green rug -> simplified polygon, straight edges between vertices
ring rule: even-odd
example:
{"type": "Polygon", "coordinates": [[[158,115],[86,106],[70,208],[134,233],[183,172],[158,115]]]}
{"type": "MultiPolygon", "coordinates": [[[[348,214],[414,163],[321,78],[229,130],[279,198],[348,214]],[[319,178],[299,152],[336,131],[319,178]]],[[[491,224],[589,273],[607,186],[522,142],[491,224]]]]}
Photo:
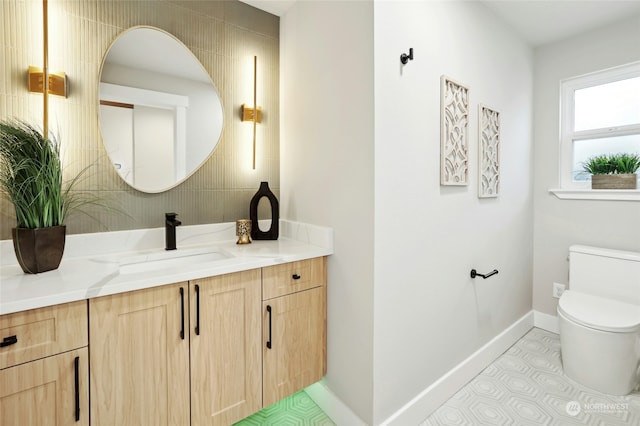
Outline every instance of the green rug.
{"type": "Polygon", "coordinates": [[[235,424],[235,426],[252,426],[256,425],[265,426],[335,426],[335,424],[313,401],[303,390],[286,398],[271,406],[267,407],[235,424]]]}

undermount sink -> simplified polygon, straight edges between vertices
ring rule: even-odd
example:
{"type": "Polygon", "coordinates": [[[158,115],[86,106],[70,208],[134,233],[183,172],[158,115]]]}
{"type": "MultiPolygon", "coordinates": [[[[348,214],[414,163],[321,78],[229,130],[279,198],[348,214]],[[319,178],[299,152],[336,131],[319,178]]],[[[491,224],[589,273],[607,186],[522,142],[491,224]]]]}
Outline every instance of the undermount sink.
{"type": "Polygon", "coordinates": [[[214,262],[230,258],[231,256],[222,250],[215,248],[201,248],[197,249],[192,249],[158,252],[126,257],[119,260],[119,270],[121,274],[130,274],[156,270],[186,267],[193,267],[199,265],[205,265],[214,262]]]}

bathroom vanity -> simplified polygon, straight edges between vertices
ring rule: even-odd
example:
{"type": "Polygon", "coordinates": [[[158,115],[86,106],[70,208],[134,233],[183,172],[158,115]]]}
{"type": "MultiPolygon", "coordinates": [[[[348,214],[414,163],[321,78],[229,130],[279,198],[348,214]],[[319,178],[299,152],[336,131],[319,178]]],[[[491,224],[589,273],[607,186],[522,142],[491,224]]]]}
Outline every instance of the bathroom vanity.
{"type": "Polygon", "coordinates": [[[319,380],[326,372],[326,257],[332,253],[332,233],[327,229],[281,221],[282,239],[275,241],[255,241],[249,245],[235,245],[233,223],[180,228],[178,249],[171,255],[151,247],[162,231],[151,230],[102,237],[100,253],[89,253],[86,243],[92,236],[70,236],[68,251],[88,254],[64,259],[59,270],[34,276],[18,273],[19,266],[3,265],[0,269],[0,342],[6,343],[0,350],[0,404],[3,408],[0,424],[44,424],[55,419],[54,424],[90,424],[96,425],[133,424],[229,425],[319,380]],[[118,253],[108,239],[135,241],[136,249],[118,253]]]}

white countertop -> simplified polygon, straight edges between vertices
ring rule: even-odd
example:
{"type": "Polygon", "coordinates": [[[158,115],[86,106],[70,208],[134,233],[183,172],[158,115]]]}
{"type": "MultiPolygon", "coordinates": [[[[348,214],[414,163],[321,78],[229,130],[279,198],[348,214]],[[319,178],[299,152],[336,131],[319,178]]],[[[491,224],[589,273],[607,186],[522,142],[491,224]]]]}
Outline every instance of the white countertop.
{"type": "Polygon", "coordinates": [[[65,249],[65,254],[58,269],[40,274],[25,274],[15,260],[11,240],[0,241],[0,315],[80,300],[224,274],[333,254],[333,231],[328,228],[280,220],[280,239],[273,241],[254,241],[246,245],[236,245],[235,223],[216,224],[179,227],[177,231],[177,250],[169,252],[164,251],[164,228],[89,234],[68,235],[65,249]],[[206,263],[197,263],[176,267],[157,262],[157,269],[123,274],[120,269],[121,260],[142,256],[178,256],[186,252],[195,252],[199,250],[206,251],[215,250],[227,258],[206,263]]]}

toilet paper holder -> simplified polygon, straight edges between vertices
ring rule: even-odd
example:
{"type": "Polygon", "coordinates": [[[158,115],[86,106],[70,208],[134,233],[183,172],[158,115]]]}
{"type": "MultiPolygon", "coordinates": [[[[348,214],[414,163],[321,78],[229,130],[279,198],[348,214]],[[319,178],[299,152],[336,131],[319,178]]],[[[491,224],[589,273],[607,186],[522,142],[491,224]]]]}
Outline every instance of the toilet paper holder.
{"type": "Polygon", "coordinates": [[[490,272],[486,274],[483,274],[477,273],[476,269],[472,269],[470,273],[471,278],[476,278],[476,276],[483,277],[481,278],[486,279],[496,274],[498,274],[498,270],[495,269],[490,272]]]}

